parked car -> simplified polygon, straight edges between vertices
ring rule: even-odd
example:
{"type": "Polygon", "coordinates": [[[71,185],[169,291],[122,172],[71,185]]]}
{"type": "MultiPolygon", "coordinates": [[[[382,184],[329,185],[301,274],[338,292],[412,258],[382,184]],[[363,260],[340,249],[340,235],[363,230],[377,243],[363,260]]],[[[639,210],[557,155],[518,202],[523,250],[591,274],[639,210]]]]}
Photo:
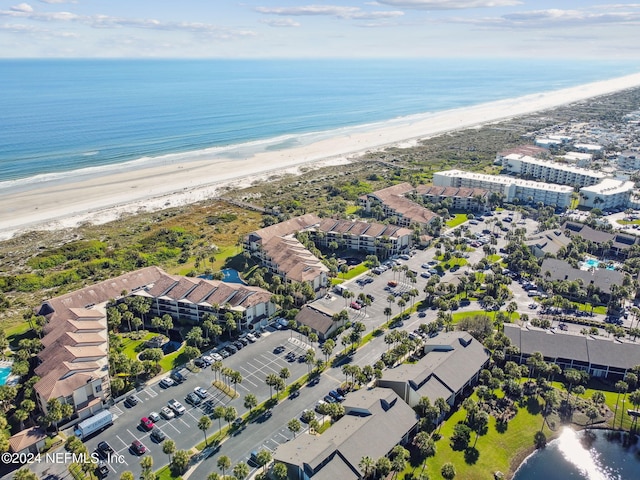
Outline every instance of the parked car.
{"type": "Polygon", "coordinates": [[[149,431],[153,429],[155,425],[152,420],[147,417],[143,417],[142,419],[141,417],[140,423],[144,430],[149,431]]]}
{"type": "Polygon", "coordinates": [[[137,455],[143,455],[147,450],[145,446],[138,440],[134,440],[131,445],[131,450],[137,455]]]}
{"type": "Polygon", "coordinates": [[[214,361],[221,361],[223,360],[223,356],[219,353],[213,353],[212,352],[211,357],[213,360],[214,361]]]}
{"type": "Polygon", "coordinates": [[[252,333],[248,333],[246,337],[249,342],[254,343],[257,341],[257,337],[252,333]]]}
{"type": "Polygon", "coordinates": [[[179,384],[185,381],[186,381],[186,376],[181,373],[177,371],[171,373],[170,378],[175,382],[179,384]]]}
{"type": "Polygon", "coordinates": [[[199,397],[202,399],[208,398],[207,397],[207,391],[203,388],[198,386],[194,388],[194,393],[199,397]]]}
{"type": "Polygon", "coordinates": [[[366,293],[366,298],[368,298],[371,302],[375,301],[375,297],[372,294],[368,293],[367,295],[366,293]]]}
{"type": "Polygon", "coordinates": [[[233,343],[233,346],[238,350],[242,349],[244,346],[243,342],[237,341],[233,343]]]}
{"type": "Polygon", "coordinates": [[[175,383],[171,378],[167,377],[161,380],[159,384],[161,388],[167,388],[171,387],[175,385],[175,383]]]}
{"type": "Polygon", "coordinates": [[[192,404],[190,405],[196,406],[200,404],[202,400],[199,396],[192,392],[187,395],[185,399],[187,403],[192,404]]]}
{"type": "Polygon", "coordinates": [[[150,436],[155,442],[160,443],[166,439],[166,435],[162,430],[158,429],[154,429],[151,434],[150,436]]]}
{"type": "Polygon", "coordinates": [[[160,416],[157,412],[151,412],[148,416],[149,420],[150,420],[155,423],[155,422],[159,421],[161,417],[160,416]]]}
{"type": "Polygon", "coordinates": [[[198,358],[194,360],[195,367],[196,366],[200,368],[204,368],[208,365],[206,363],[203,359],[199,358],[198,358]]]}
{"type": "Polygon", "coordinates": [[[341,402],[345,400],[346,399],[335,390],[331,390],[330,392],[329,390],[329,395],[331,396],[338,401],[341,402]]]}
{"type": "Polygon", "coordinates": [[[131,407],[135,406],[140,402],[139,398],[135,395],[130,395],[128,396],[127,396],[124,403],[128,406],[131,407]]]}
{"type": "Polygon", "coordinates": [[[160,411],[160,415],[164,418],[168,420],[174,418],[175,416],[175,412],[174,414],[173,410],[168,407],[163,407],[160,411]]]}
{"type": "Polygon", "coordinates": [[[168,401],[168,406],[173,410],[176,415],[181,415],[185,413],[186,411],[185,407],[179,402],[174,399],[172,399],[168,401]]]}
{"type": "Polygon", "coordinates": [[[112,447],[105,441],[102,441],[98,443],[97,448],[97,452],[100,457],[104,458],[108,458],[115,453],[112,447]]]}
{"type": "Polygon", "coordinates": [[[354,301],[355,302],[351,302],[350,307],[355,310],[360,310],[362,308],[360,304],[354,301]]]}
{"type": "Polygon", "coordinates": [[[109,469],[107,465],[103,460],[99,460],[96,469],[96,473],[98,477],[98,478],[102,479],[107,477],[109,473],[109,469]]]}
{"type": "Polygon", "coordinates": [[[249,342],[245,337],[241,337],[237,340],[244,346],[248,346],[249,342]]]}
{"type": "Polygon", "coordinates": [[[207,366],[211,365],[214,361],[213,355],[204,355],[200,358],[207,364],[207,366]]]}
{"type": "Polygon", "coordinates": [[[335,403],[338,401],[330,395],[326,395],[323,399],[326,403],[335,403]]]}

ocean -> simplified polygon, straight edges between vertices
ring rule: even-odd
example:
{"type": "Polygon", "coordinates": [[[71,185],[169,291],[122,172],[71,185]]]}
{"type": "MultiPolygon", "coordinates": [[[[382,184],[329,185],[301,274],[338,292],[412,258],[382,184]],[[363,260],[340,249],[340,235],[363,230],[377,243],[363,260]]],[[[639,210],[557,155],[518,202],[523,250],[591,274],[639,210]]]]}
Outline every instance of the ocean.
{"type": "Polygon", "coordinates": [[[639,72],[640,65],[623,62],[584,62],[478,59],[352,60],[23,60],[0,60],[0,192],[5,188],[70,177],[140,163],[152,164],[195,159],[204,152],[208,154],[242,155],[241,149],[278,149],[312,141],[334,133],[360,129],[397,119],[569,87],[639,72]]]}
{"type": "Polygon", "coordinates": [[[549,443],[545,449],[536,451],[522,464],[514,476],[512,480],[628,480],[640,478],[640,449],[638,444],[623,446],[620,439],[607,439],[607,431],[601,430],[596,430],[576,432],[566,426],[560,436],[555,440],[549,443]]]}

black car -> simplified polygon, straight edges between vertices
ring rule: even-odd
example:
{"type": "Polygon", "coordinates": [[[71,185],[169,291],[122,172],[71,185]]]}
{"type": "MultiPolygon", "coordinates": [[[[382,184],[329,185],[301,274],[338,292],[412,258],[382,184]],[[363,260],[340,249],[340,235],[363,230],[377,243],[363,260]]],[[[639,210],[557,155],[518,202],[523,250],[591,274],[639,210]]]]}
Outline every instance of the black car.
{"type": "Polygon", "coordinates": [[[194,364],[198,367],[201,368],[205,368],[207,365],[205,361],[200,358],[198,358],[194,360],[194,364]]]}
{"type": "Polygon", "coordinates": [[[131,407],[136,406],[139,402],[139,400],[137,396],[133,395],[128,395],[130,396],[127,396],[124,403],[128,406],[131,407]]]}
{"type": "Polygon", "coordinates": [[[98,478],[102,479],[107,477],[109,473],[109,469],[106,463],[102,460],[100,460],[97,465],[96,470],[96,474],[98,478]]]}
{"type": "Polygon", "coordinates": [[[176,371],[176,372],[171,373],[170,377],[174,382],[178,383],[178,384],[183,382],[186,381],[186,376],[181,373],[176,371]]]}
{"type": "Polygon", "coordinates": [[[243,342],[237,341],[232,344],[239,350],[243,348],[244,346],[243,342]]]}
{"type": "Polygon", "coordinates": [[[238,350],[238,349],[235,345],[231,344],[224,348],[232,354],[235,354],[238,350]]]}
{"type": "Polygon", "coordinates": [[[366,294],[366,298],[368,298],[372,303],[375,299],[375,298],[372,294],[366,294]]]}
{"type": "Polygon", "coordinates": [[[102,441],[98,443],[97,448],[97,452],[99,456],[103,458],[107,458],[115,453],[112,447],[105,441],[102,441]]]}
{"type": "Polygon", "coordinates": [[[285,346],[281,345],[278,345],[273,351],[274,354],[278,354],[282,353],[285,349],[285,346]]]}
{"type": "Polygon", "coordinates": [[[238,343],[239,341],[243,346],[247,346],[249,343],[248,339],[242,337],[238,339],[238,343]]]}

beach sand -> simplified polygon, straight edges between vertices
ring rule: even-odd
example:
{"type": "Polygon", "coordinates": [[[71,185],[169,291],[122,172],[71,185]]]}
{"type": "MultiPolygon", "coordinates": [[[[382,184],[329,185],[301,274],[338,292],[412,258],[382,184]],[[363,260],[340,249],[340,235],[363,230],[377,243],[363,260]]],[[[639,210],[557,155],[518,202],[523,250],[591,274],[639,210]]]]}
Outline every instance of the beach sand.
{"type": "Polygon", "coordinates": [[[143,166],[118,172],[99,173],[94,176],[32,185],[0,190],[0,240],[31,230],[69,228],[85,222],[102,223],[113,220],[122,215],[143,211],[152,211],[196,202],[217,196],[229,189],[239,189],[277,174],[298,173],[302,167],[311,168],[348,163],[363,153],[390,146],[410,147],[419,140],[442,133],[472,127],[547,109],[581,100],[640,86],[640,73],[551,92],[541,93],[464,108],[400,119],[351,131],[337,131],[335,136],[308,144],[278,150],[260,151],[241,158],[222,158],[218,155],[199,155],[196,160],[179,163],[164,162],[158,166],[143,166]]]}

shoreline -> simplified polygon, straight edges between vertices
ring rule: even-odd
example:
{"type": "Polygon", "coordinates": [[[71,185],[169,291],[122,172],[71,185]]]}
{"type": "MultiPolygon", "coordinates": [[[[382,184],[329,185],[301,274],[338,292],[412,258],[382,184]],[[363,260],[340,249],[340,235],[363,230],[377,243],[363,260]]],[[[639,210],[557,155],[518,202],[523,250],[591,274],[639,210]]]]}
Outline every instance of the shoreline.
{"type": "Polygon", "coordinates": [[[123,215],[185,205],[216,197],[225,190],[245,188],[256,182],[263,182],[275,175],[299,174],[304,169],[347,164],[365,153],[390,147],[409,148],[421,140],[448,132],[472,128],[640,86],[640,73],[608,80],[595,82],[559,90],[534,94],[462,108],[395,119],[386,122],[316,133],[317,141],[281,149],[257,148],[245,144],[237,146],[239,150],[245,150],[243,159],[238,159],[231,148],[224,152],[205,151],[192,152],[194,158],[157,165],[135,161],[105,171],[76,171],[78,176],[0,189],[0,241],[31,230],[51,230],[75,227],[82,223],[107,223],[123,215]]]}

